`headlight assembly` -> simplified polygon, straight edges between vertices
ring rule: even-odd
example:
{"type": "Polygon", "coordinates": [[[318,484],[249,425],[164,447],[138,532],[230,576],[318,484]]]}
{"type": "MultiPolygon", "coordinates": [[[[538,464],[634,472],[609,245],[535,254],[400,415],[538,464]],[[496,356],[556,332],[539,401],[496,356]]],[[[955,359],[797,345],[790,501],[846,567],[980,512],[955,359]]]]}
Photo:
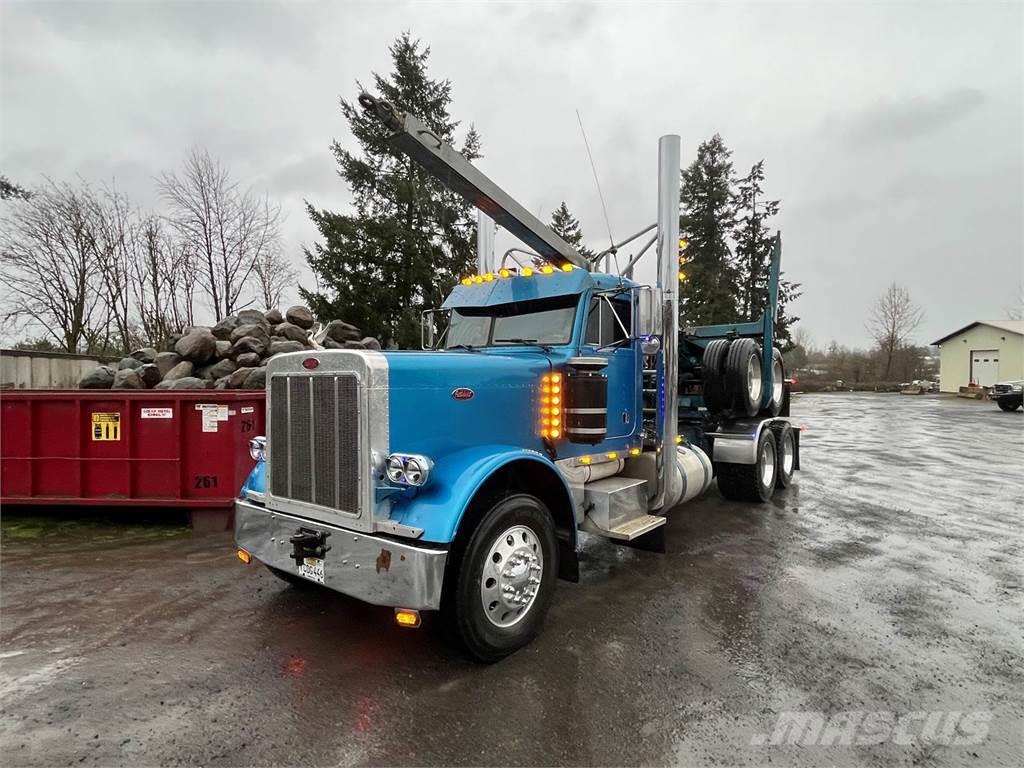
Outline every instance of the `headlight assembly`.
{"type": "Polygon", "coordinates": [[[266,438],[263,436],[259,436],[249,440],[249,449],[251,457],[257,461],[264,461],[266,457],[266,438]]]}
{"type": "Polygon", "coordinates": [[[424,486],[429,479],[433,464],[431,460],[425,456],[394,453],[388,456],[385,463],[385,471],[389,481],[395,484],[416,487],[424,486]]]}

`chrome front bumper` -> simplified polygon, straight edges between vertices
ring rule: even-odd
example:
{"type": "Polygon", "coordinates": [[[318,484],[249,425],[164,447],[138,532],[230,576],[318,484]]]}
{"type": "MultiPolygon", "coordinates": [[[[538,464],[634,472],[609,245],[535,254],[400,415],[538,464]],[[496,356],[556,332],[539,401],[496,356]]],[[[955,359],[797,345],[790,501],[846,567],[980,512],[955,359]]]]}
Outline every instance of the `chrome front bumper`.
{"type": "Polygon", "coordinates": [[[405,544],[391,539],[342,528],[325,523],[274,511],[244,500],[235,500],[235,538],[237,545],[258,560],[277,569],[298,575],[298,569],[289,540],[301,527],[327,534],[326,544],[330,547],[324,558],[324,586],[372,604],[426,610],[439,608],[448,550],[405,544]]]}

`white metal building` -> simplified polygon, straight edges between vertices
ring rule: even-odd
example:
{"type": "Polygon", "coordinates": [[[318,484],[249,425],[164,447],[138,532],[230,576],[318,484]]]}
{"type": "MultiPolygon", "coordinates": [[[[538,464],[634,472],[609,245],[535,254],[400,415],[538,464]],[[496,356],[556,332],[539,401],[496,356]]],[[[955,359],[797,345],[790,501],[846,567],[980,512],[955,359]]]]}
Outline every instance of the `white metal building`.
{"type": "Polygon", "coordinates": [[[960,387],[969,385],[988,386],[1000,381],[1024,379],[1024,320],[1000,320],[996,321],[975,321],[931,343],[941,347],[940,366],[940,389],[944,392],[957,392],[960,387]]]}

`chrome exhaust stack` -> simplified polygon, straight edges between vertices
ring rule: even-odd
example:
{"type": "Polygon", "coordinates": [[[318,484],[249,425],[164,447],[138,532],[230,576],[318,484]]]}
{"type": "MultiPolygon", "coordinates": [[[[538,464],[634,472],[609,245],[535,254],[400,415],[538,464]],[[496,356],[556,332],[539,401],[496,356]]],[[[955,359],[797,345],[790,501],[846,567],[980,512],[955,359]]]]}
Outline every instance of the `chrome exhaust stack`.
{"type": "Polygon", "coordinates": [[[477,256],[478,274],[484,274],[497,271],[497,266],[495,262],[495,237],[496,229],[494,220],[481,210],[477,210],[477,256]]]}
{"type": "Polygon", "coordinates": [[[678,385],[679,223],[680,189],[681,185],[680,140],[679,135],[665,135],[659,141],[658,181],[657,256],[657,295],[661,296],[662,329],[660,370],[658,375],[657,454],[657,490],[651,508],[666,510],[677,502],[682,493],[681,480],[676,469],[676,454],[678,385]]]}

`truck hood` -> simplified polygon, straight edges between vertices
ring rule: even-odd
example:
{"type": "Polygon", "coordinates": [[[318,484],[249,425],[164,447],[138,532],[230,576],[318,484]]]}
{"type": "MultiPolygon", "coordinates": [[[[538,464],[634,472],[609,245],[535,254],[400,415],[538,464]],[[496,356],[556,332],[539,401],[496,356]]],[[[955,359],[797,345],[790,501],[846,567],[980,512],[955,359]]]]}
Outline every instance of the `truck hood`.
{"type": "Polygon", "coordinates": [[[464,448],[498,442],[540,450],[538,397],[541,377],[552,369],[551,359],[539,350],[520,349],[508,354],[489,352],[385,352],[389,369],[389,450],[439,457],[464,448]]]}

